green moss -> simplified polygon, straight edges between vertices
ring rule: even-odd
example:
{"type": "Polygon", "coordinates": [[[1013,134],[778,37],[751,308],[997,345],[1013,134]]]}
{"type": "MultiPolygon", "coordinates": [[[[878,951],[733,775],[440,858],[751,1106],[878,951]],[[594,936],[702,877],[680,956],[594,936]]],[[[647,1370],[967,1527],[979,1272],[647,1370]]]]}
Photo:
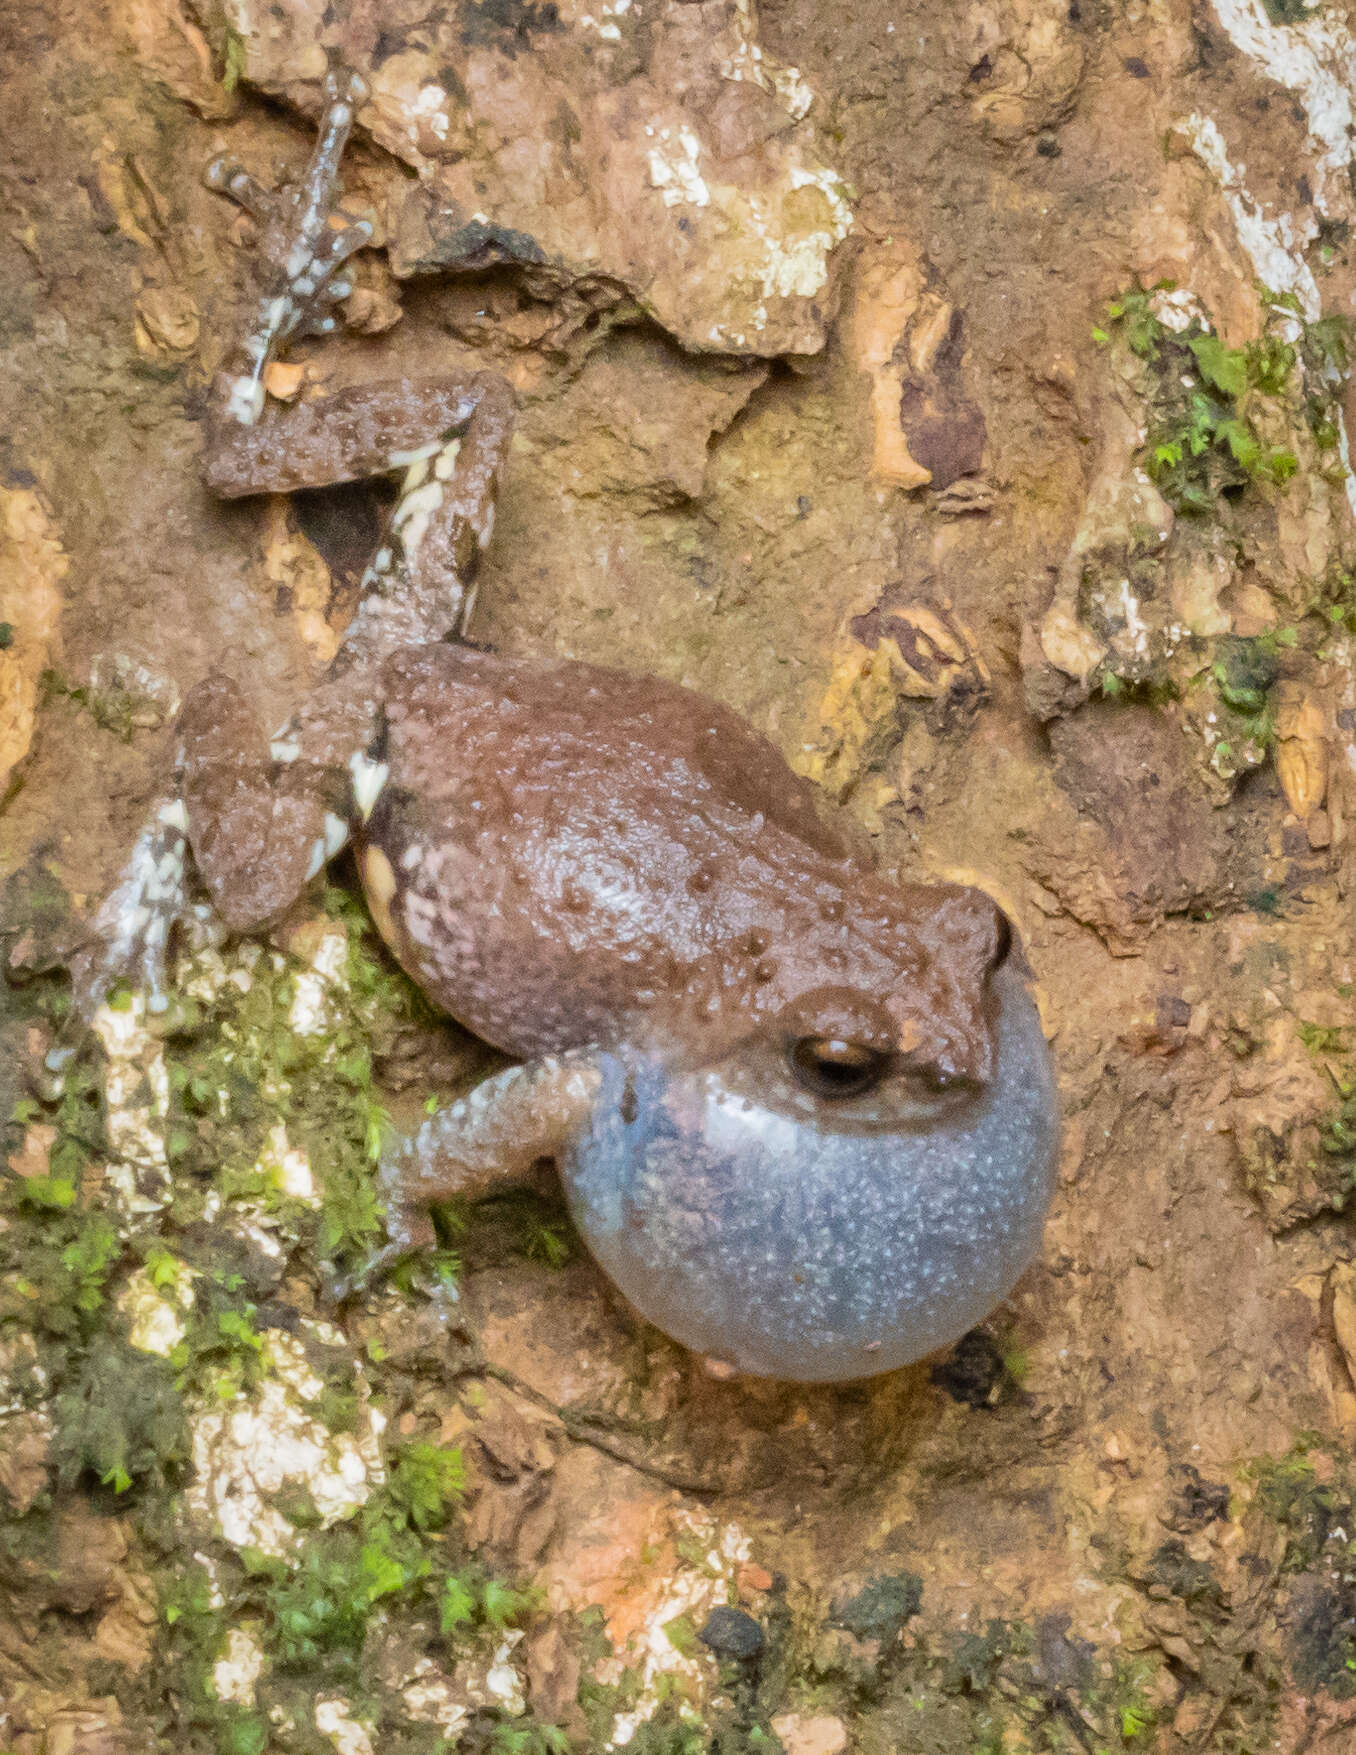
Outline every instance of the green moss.
{"type": "Polygon", "coordinates": [[[1287,1532],[1282,1567],[1287,1572],[1301,1572],[1315,1565],[1342,1506],[1342,1498],[1332,1484],[1320,1484],[1309,1446],[1302,1438],[1284,1457],[1259,1459],[1248,1472],[1256,1482],[1256,1505],[1263,1515],[1287,1532]]]}
{"type": "Polygon", "coordinates": [[[1356,1697],[1356,1578],[1350,1536],[1356,1511],[1349,1457],[1340,1452],[1322,1453],[1314,1435],[1300,1435],[1285,1457],[1258,1459],[1248,1472],[1256,1483],[1251,1513],[1278,1527],[1283,1534],[1276,1616],[1293,1685],[1306,1694],[1323,1691],[1345,1701],[1356,1697]]]}
{"type": "Polygon", "coordinates": [[[443,1529],[460,1503],[465,1485],[465,1470],[461,1452],[423,1441],[415,1441],[400,1447],[391,1466],[386,1492],[393,1508],[401,1512],[412,1527],[421,1531],[443,1529]]]}
{"type": "Polygon", "coordinates": [[[565,1732],[556,1726],[532,1724],[501,1724],[494,1726],[490,1744],[492,1755],[567,1755],[572,1745],[565,1732]]]}
{"type": "Polygon", "coordinates": [[[1132,703],[1159,707],[1179,698],[1180,690],[1175,679],[1162,677],[1135,677],[1123,675],[1113,670],[1101,668],[1097,676],[1097,687],[1103,698],[1125,704],[1132,703]]]}
{"type": "MultiPolygon", "coordinates": [[[[383,1678],[390,1639],[398,1638],[412,1655],[424,1650],[448,1671],[473,1651],[484,1664],[507,1626],[522,1624],[539,1610],[538,1593],[490,1573],[467,1552],[459,1514],[463,1475],[460,1453],[420,1440],[394,1450],[386,1480],[353,1516],[327,1529],[319,1529],[304,1503],[292,1507],[303,1530],[295,1553],[286,1557],[218,1550],[211,1575],[196,1561],[185,1562],[172,1530],[168,1536],[169,1571],[161,1582],[162,1627],[157,1689],[164,1692],[168,1676],[179,1722],[199,1727],[219,1749],[277,1711],[296,1721],[296,1749],[330,1747],[311,1727],[314,1700],[327,1691],[339,1690],[383,1736],[383,1746],[412,1755],[441,1747],[427,1726],[409,1725],[383,1678]],[[217,1700],[212,1675],[231,1629],[247,1630],[264,1653],[256,1706],[247,1710],[217,1700]],[[455,1598],[463,1607],[440,1626],[439,1606],[455,1598]]],[[[477,1720],[483,1740],[466,1746],[491,1749],[501,1724],[529,1738],[518,1746],[552,1755],[566,1746],[559,1732],[530,1720],[504,1721],[487,1712],[477,1720]]]]}
{"type": "Polygon", "coordinates": [[[1325,631],[1341,631],[1349,634],[1356,633],[1356,557],[1342,556],[1333,562],[1321,577],[1314,581],[1307,613],[1316,618],[1325,631]]]}
{"type": "Polygon", "coordinates": [[[299,1031],[293,1021],[299,965],[260,952],[250,971],[248,991],[228,982],[212,1002],[178,1009],[168,1029],[165,1045],[171,1097],[167,1144],[176,1179],[234,1197],[259,1201],[319,1257],[363,1257],[382,1227],[373,1171],[390,1124],[375,1083],[374,1062],[409,1024],[427,1025],[433,1015],[420,993],[376,948],[372,928],[355,900],[336,888],[325,896],[327,909],[347,930],[345,978],[328,992],[325,1028],[299,1031]],[[275,1131],[281,1123],[288,1148],[304,1153],[319,1181],[319,1211],[286,1195],[273,1162],[275,1131]]]}
{"type": "Polygon", "coordinates": [[[835,1610],[835,1622],[861,1639],[893,1640],[900,1635],[909,1621],[918,1615],[922,1603],[923,1587],[921,1578],[909,1571],[877,1577],[868,1582],[863,1589],[835,1610]]]}
{"type": "Polygon", "coordinates": [[[217,1271],[195,1281],[193,1307],[186,1313],[184,1338],[172,1350],[171,1361],[181,1386],[192,1391],[196,1398],[227,1403],[251,1392],[268,1371],[263,1338],[256,1326],[257,1308],[242,1292],[241,1276],[217,1271]]]}
{"type": "Polygon", "coordinates": [[[440,1633],[453,1635],[482,1628],[496,1634],[534,1614],[539,1602],[535,1593],[488,1574],[462,1552],[453,1519],[464,1479],[460,1453],[420,1442],[397,1451],[386,1485],[373,1493],[353,1519],[309,1537],[296,1561],[257,1560],[257,1605],[265,1625],[265,1644],[274,1662],[284,1671],[308,1667],[322,1661],[344,1670],[357,1664],[376,1605],[437,1610],[440,1633]]]}
{"type": "Polygon", "coordinates": [[[226,1702],[222,1709],[218,1748],[222,1755],[262,1755],[269,1743],[270,1729],[267,1719],[262,1715],[226,1702]]]}
{"type": "Polygon", "coordinates": [[[52,1403],[55,1431],[52,1455],[59,1485],[68,1488],[87,1475],[118,1495],[147,1480],[157,1483],[178,1475],[189,1456],[189,1440],[186,1410],[172,1370],[164,1360],[137,1350],[106,1332],[97,1335],[79,1362],[73,1365],[52,1403]]]}
{"type": "Polygon", "coordinates": [[[1327,1026],[1301,1021],[1297,1026],[1297,1033],[1307,1052],[1316,1057],[1347,1054],[1350,1050],[1352,1026],[1327,1026]]]}
{"type": "Polygon", "coordinates": [[[81,1202],[76,1185],[65,1177],[16,1178],[4,1194],[11,1221],[0,1237],[0,1326],[8,1319],[44,1339],[78,1343],[90,1334],[104,1308],[108,1281],[123,1247],[105,1214],[81,1202]]]}
{"type": "Polygon", "coordinates": [[[1242,349],[1231,349],[1197,317],[1179,331],[1168,328],[1153,311],[1154,293],[1174,290],[1169,282],[1156,288],[1132,288],[1108,307],[1106,327],[1093,332],[1103,342],[1118,337],[1145,366],[1148,430],[1142,459],[1146,470],[1167,501],[1178,513],[1204,515],[1216,512],[1220,499],[1259,481],[1283,486],[1299,469],[1293,450],[1268,444],[1259,432],[1251,409],[1258,399],[1288,396],[1298,354],[1295,346],[1269,333],[1242,349]]]}
{"type": "Polygon", "coordinates": [[[65,700],[88,711],[96,724],[126,743],[130,743],[139,730],[156,727],[164,716],[158,704],[149,697],[115,682],[101,686],[74,684],[55,668],[49,668],[42,673],[40,682],[43,705],[55,700],[65,700]]]}
{"type": "MultiPolygon", "coordinates": [[[[1345,1173],[1344,1188],[1356,1186],[1356,1071],[1351,1064],[1353,1026],[1321,1025],[1300,1020],[1296,1027],[1298,1035],[1305,1048],[1327,1075],[1335,1093],[1332,1107],[1318,1119],[1319,1146],[1327,1159],[1340,1161],[1336,1167],[1345,1173]]],[[[1332,1203],[1340,1211],[1344,1201],[1339,1198],[1332,1203]]]]}
{"type": "Polygon", "coordinates": [[[221,71],[220,78],[223,91],[228,95],[234,91],[245,73],[248,62],[248,53],[246,41],[239,33],[227,26],[224,30],[221,51],[221,71]]]}
{"type": "Polygon", "coordinates": [[[1297,644],[1298,630],[1285,626],[1260,637],[1225,636],[1216,642],[1207,678],[1219,704],[1215,728],[1217,732],[1211,762],[1221,773],[1230,769],[1236,749],[1250,749],[1254,761],[1261,761],[1276,742],[1276,721],[1271,692],[1281,675],[1280,652],[1297,644]]]}

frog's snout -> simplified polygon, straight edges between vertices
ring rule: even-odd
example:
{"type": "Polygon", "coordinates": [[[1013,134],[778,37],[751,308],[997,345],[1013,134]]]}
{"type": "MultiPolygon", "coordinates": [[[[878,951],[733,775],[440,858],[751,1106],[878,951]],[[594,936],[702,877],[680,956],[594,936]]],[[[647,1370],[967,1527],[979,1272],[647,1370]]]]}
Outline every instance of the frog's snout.
{"type": "Polygon", "coordinates": [[[928,949],[935,972],[930,1005],[911,984],[888,996],[885,1002],[894,1019],[898,1064],[926,1087],[940,1091],[967,1087],[982,1091],[995,1076],[997,1049],[998,982],[1011,961],[1016,943],[1014,928],[1005,912],[983,889],[956,885],[929,893],[934,899],[928,949]]]}
{"type": "Polygon", "coordinates": [[[1024,978],[1009,964],[991,975],[994,1052],[991,1078],[956,1101],[864,1121],[850,1102],[806,1108],[772,1081],[754,1087],[718,1068],[675,1070],[656,1057],[621,1049],[606,1060],[602,1095],[590,1127],[563,1157],[561,1172],[580,1232],[606,1273],[643,1315],[688,1347],[748,1373],[801,1381],[845,1380],[897,1368],[957,1338],[994,1309],[1037,1253],[1053,1187],[1058,1118],[1050,1055],[1024,978]]]}

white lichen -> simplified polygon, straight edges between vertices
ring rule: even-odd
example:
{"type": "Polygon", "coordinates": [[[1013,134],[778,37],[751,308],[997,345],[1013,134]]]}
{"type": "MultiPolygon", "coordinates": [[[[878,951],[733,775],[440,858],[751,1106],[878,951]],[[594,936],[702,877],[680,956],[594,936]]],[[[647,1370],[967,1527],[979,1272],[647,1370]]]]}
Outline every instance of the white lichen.
{"type": "MultiPolygon", "coordinates": [[[[320,1396],[325,1384],[309,1365],[301,1339],[273,1330],[263,1337],[263,1359],[270,1373],[246,1399],[200,1410],[193,1419],[192,1448],[195,1478],[187,1496],[191,1509],[237,1549],[252,1548],[277,1557],[291,1553],[298,1543],[295,1527],[271,1501],[285,1489],[308,1493],[322,1528],[351,1516],[384,1479],[379,1440],[386,1419],[361,1393],[356,1431],[332,1433],[305,1406],[320,1396]]],[[[314,1341],[327,1342],[327,1329],[308,1323],[304,1330],[314,1341]]]]}
{"type": "Polygon", "coordinates": [[[232,1628],[226,1634],[221,1651],[213,1665],[212,1685],[218,1701],[249,1708],[255,1704],[257,1684],[265,1666],[265,1653],[257,1634],[244,1628],[232,1628]]]}
{"type": "Polygon", "coordinates": [[[316,1204],[318,1197],[309,1157],[304,1150],[291,1144],[284,1123],[280,1120],[272,1123],[259,1159],[258,1167],[269,1185],[280,1194],[307,1204],[316,1204]]]}
{"type": "Polygon", "coordinates": [[[317,1731],[330,1739],[339,1755],[375,1755],[371,1726],[353,1717],[351,1703],[340,1697],[329,1697],[316,1700],[314,1716],[317,1731]]]}
{"type": "MultiPolygon", "coordinates": [[[[793,165],[787,174],[791,191],[815,190],[822,199],[819,225],[801,232],[781,214],[774,215],[761,197],[750,197],[751,219],[765,247],[765,260],[760,277],[763,297],[814,297],[823,290],[828,278],[828,258],[833,249],[848,236],[853,221],[844,182],[828,167],[812,169],[793,165]]],[[[766,310],[759,312],[760,323],[766,320],[766,310]]]]}
{"type": "Polygon", "coordinates": [[[1351,84],[1356,62],[1356,39],[1343,15],[1333,7],[1316,7],[1308,17],[1284,24],[1272,23],[1261,0],[1214,0],[1215,13],[1233,45],[1253,62],[1260,74],[1294,94],[1302,105],[1315,153],[1313,163],[1314,199],[1320,211],[1346,212],[1351,205],[1346,180],[1356,119],[1351,84]]]}
{"type": "Polygon", "coordinates": [[[333,923],[319,935],[305,966],[295,972],[293,979],[293,1000],[288,1019],[291,1029],[300,1035],[324,1035],[332,1032],[338,1020],[337,998],[346,986],[348,935],[341,924],[333,923]]]}
{"type": "Polygon", "coordinates": [[[186,1334],[186,1314],[195,1302],[194,1271],[183,1263],[175,1263],[172,1278],[167,1279],[163,1268],[158,1272],[159,1285],[145,1266],[131,1274],[118,1295],[117,1306],[128,1326],[127,1338],[130,1345],[142,1351],[167,1358],[186,1334]]]}
{"type": "Polygon", "coordinates": [[[105,1056],[106,1133],[109,1147],[106,1181],[116,1210],[125,1228],[142,1216],[165,1209],[171,1198],[169,1168],[164,1135],[169,1099],[168,1073],[161,1044],[148,1028],[146,996],[136,993],[121,998],[117,1006],[101,1004],[91,1022],[103,1047],[105,1056]]]}
{"type": "Polygon", "coordinates": [[[1294,294],[1306,319],[1312,321],[1321,316],[1321,301],[1316,281],[1302,254],[1302,247],[1314,234],[1311,221],[1299,226],[1288,213],[1268,218],[1246,187],[1243,173],[1230,159],[1221,130],[1213,118],[1195,112],[1184,121],[1184,131],[1196,155],[1216,179],[1230,209],[1239,241],[1249,258],[1259,280],[1271,290],[1294,294]]]}
{"type": "Polygon", "coordinates": [[[698,167],[701,151],[701,142],[691,128],[681,124],[677,129],[662,126],[656,133],[657,145],[649,149],[647,155],[652,186],[660,191],[664,206],[671,207],[684,203],[701,208],[708,207],[711,199],[710,190],[698,167]]]}
{"type": "Polygon", "coordinates": [[[737,0],[732,22],[735,36],[734,46],[719,64],[721,76],[729,81],[753,83],[778,97],[793,120],[799,121],[808,115],[815,94],[797,67],[776,63],[756,40],[751,0],[737,0]]]}
{"type": "Polygon", "coordinates": [[[710,1658],[703,1655],[683,1655],[667,1630],[681,1617],[698,1630],[714,1608],[730,1601],[736,1572],[750,1558],[750,1538],[735,1522],[723,1523],[684,1508],[675,1514],[676,1536],[686,1555],[647,1608],[643,1624],[624,1650],[599,1667],[599,1680],[616,1683],[626,1669],[639,1674],[640,1688],[634,1707],[616,1717],[608,1747],[624,1748],[676,1687],[693,1699],[700,1699],[713,1669],[710,1658]]]}
{"type": "Polygon", "coordinates": [[[1149,299],[1149,308],[1164,328],[1174,333],[1183,333],[1194,321],[1200,323],[1203,328],[1210,329],[1204,308],[1196,294],[1189,289],[1181,287],[1161,287],[1154,290],[1149,299]]]}
{"type": "MultiPolygon", "coordinates": [[[[1221,130],[1213,118],[1194,113],[1184,123],[1184,132],[1198,158],[1213,173],[1229,206],[1239,241],[1250,260],[1258,280],[1272,291],[1293,294],[1305,321],[1315,322],[1323,315],[1318,284],[1301,251],[1317,234],[1317,222],[1309,215],[1298,221],[1284,212],[1269,218],[1247,188],[1243,173],[1230,159],[1221,130]]],[[[1343,411],[1333,407],[1348,508],[1356,515],[1356,484],[1351,471],[1348,438],[1343,411]]],[[[1285,318],[1276,325],[1281,338],[1292,342],[1300,335],[1300,322],[1285,318]]],[[[1242,11],[1261,10],[1244,0],[1242,11]]]]}

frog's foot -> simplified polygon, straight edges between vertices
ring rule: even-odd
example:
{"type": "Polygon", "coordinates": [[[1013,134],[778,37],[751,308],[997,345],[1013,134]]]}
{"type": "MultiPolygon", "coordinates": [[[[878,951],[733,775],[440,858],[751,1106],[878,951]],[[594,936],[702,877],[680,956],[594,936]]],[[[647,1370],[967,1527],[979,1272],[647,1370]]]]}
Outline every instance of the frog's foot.
{"type": "Polygon", "coordinates": [[[405,1257],[434,1245],[437,1236],[428,1207],[454,1199],[476,1200],[512,1187],[540,1186],[542,1161],[557,1157],[568,1139],[576,1135],[590,1116],[603,1078],[592,1050],[579,1050],[507,1068],[489,1078],[383,1153],[377,1180],[385,1203],[387,1242],[349,1273],[335,1273],[328,1282],[329,1294],[339,1303],[371,1284],[405,1257]]]}
{"type": "Polygon", "coordinates": [[[90,940],[72,961],[73,999],[76,1017],[87,1022],[114,987],[124,982],[146,993],[149,1011],[164,1012],[170,1004],[163,983],[172,929],[196,916],[197,908],[190,896],[187,869],[187,816],[181,800],[162,801],[139,836],[122,878],[96,913],[90,940]]]}
{"type": "Polygon", "coordinates": [[[254,425],[264,408],[263,373],[289,340],[301,335],[330,333],[338,324],[333,308],[352,291],[352,282],[341,270],[349,257],[373,240],[372,223],[337,211],[335,197],[339,166],[357,108],[367,95],[367,86],[358,74],[329,75],[326,84],[327,103],[311,161],[301,182],[274,196],[231,159],[223,157],[212,162],[206,174],[209,186],[231,197],[262,224],[258,249],[264,265],[263,286],[256,314],[243,341],[243,360],[238,360],[229,396],[227,416],[243,425],[254,425]]]}
{"type": "Polygon", "coordinates": [[[330,1264],[325,1266],[323,1288],[325,1296],[333,1304],[342,1304],[375,1288],[408,1257],[435,1246],[437,1239],[436,1230],[427,1209],[402,1207],[389,1208],[386,1223],[388,1242],[365,1255],[349,1268],[339,1269],[330,1264]]]}

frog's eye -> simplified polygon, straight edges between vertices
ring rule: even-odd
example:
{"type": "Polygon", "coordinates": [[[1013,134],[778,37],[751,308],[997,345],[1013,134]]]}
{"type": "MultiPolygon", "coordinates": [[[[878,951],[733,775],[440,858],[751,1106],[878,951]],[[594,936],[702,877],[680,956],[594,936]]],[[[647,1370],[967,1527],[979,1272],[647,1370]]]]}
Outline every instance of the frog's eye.
{"type": "Polygon", "coordinates": [[[860,1096],[873,1089],[880,1083],[890,1062],[888,1054],[864,1044],[834,1037],[808,1036],[793,1041],[789,1053],[790,1067],[801,1086],[814,1095],[828,1099],[839,1099],[860,1096]]]}

